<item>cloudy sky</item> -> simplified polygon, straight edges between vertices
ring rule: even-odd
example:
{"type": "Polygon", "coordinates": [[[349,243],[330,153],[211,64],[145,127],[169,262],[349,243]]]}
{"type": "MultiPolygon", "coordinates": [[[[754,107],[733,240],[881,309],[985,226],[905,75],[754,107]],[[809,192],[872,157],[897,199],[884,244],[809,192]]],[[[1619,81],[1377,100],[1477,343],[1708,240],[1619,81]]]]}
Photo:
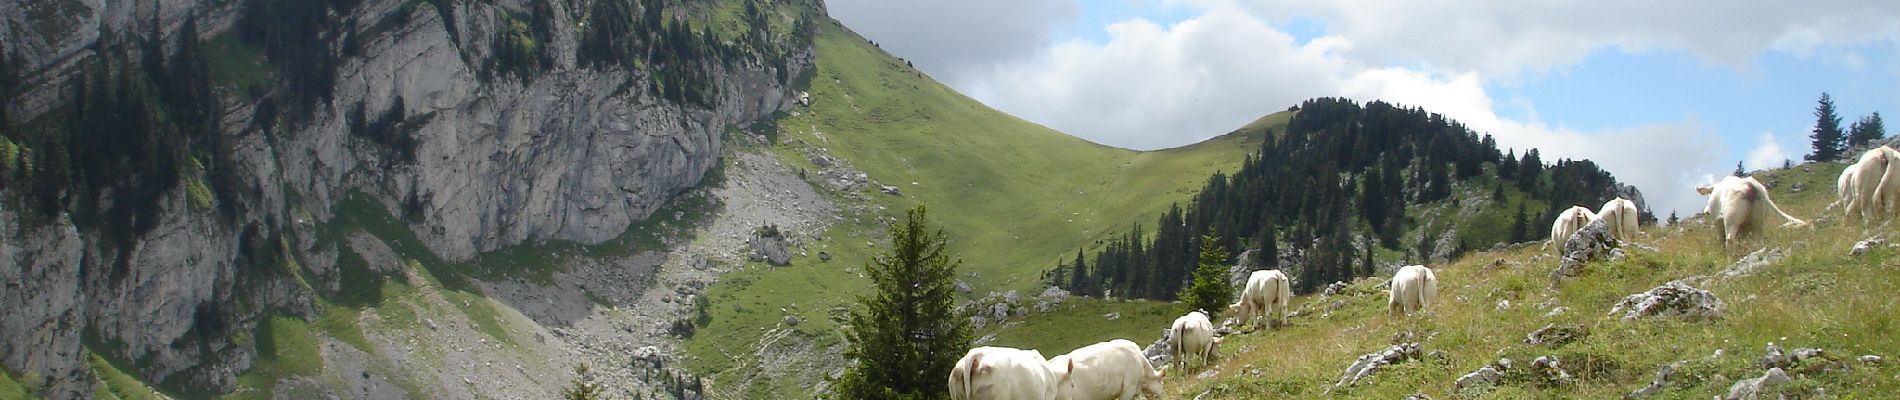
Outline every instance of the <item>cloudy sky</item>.
{"type": "Polygon", "coordinates": [[[1776,166],[1807,153],[1814,103],[1822,91],[1831,94],[1846,124],[1873,111],[1900,117],[1900,0],[1850,0],[1813,3],[1749,0],[1448,1],[1362,0],[828,0],[831,15],[940,80],[996,108],[1085,139],[1130,149],[1178,147],[1227,132],[1253,119],[1313,97],[1336,96],[1415,105],[1453,117],[1515,149],[1538,147],[1548,161],[1560,157],[1595,159],[1622,180],[1641,187],[1659,216],[1678,209],[1685,216],[1701,211],[1702,200],[1689,187],[1714,180],[1742,161],[1751,169],[1776,166]]]}

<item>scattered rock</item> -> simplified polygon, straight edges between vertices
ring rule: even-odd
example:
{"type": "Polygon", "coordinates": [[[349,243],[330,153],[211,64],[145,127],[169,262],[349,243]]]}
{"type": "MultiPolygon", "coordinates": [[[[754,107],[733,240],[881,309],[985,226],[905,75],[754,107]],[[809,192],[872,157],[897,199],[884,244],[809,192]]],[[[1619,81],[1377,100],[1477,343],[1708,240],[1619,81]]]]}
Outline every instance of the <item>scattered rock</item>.
{"type": "Polygon", "coordinates": [[[997,303],[999,304],[994,304],[989,307],[988,316],[992,319],[999,322],[1007,319],[1010,314],[1010,309],[1007,304],[997,303]]]}
{"type": "Polygon", "coordinates": [[[432,319],[424,317],[423,320],[424,324],[431,330],[438,330],[439,327],[432,319]]]}
{"type": "Polygon", "coordinates": [[[1250,249],[1241,253],[1236,259],[1236,263],[1228,267],[1230,286],[1241,287],[1250,276],[1254,269],[1254,263],[1253,258],[1257,251],[1250,249]]]}
{"type": "Polygon", "coordinates": [[[1545,315],[1545,317],[1554,317],[1559,316],[1569,311],[1571,308],[1563,306],[1559,306],[1551,309],[1545,315]]]}
{"type": "Polygon", "coordinates": [[[1057,300],[1064,299],[1070,296],[1070,292],[1058,287],[1051,286],[1040,293],[1037,297],[1048,299],[1055,299],[1057,300]]]}
{"type": "Polygon", "coordinates": [[[784,323],[789,326],[796,326],[802,321],[796,316],[791,315],[787,315],[784,319],[784,323]]]}
{"type": "Polygon", "coordinates": [[[1337,382],[1325,392],[1342,387],[1352,386],[1372,375],[1380,366],[1400,363],[1405,361],[1418,359],[1420,354],[1420,345],[1414,342],[1393,345],[1383,350],[1358,357],[1353,364],[1348,367],[1337,382]]]}
{"type": "Polygon", "coordinates": [[[1016,305],[1020,304],[1021,299],[1016,290],[1011,290],[1002,294],[1002,299],[1006,302],[1011,305],[1016,305]]]}
{"type": "Polygon", "coordinates": [[[882,193],[890,195],[901,195],[899,188],[895,186],[885,185],[879,185],[879,189],[882,193]]]}
{"type": "Polygon", "coordinates": [[[996,334],[989,334],[979,338],[975,342],[975,344],[984,344],[994,342],[996,339],[996,334]]]}
{"type": "MultiPolygon", "coordinates": [[[[1143,353],[1144,357],[1149,361],[1151,365],[1166,365],[1172,361],[1172,353],[1168,341],[1171,331],[1165,328],[1161,330],[1161,336],[1148,346],[1144,348],[1143,353]]],[[[1120,313],[1115,313],[1118,317],[1120,313]]]]}
{"type": "Polygon", "coordinates": [[[1404,400],[1431,400],[1431,397],[1425,394],[1421,393],[1415,393],[1405,397],[1404,400]]]}
{"type": "Polygon", "coordinates": [[[1441,350],[1434,350],[1426,355],[1425,359],[1432,361],[1438,362],[1442,362],[1447,361],[1449,357],[1447,353],[1441,350]]]}
{"type": "Polygon", "coordinates": [[[1621,248],[1611,249],[1607,260],[1614,262],[1623,260],[1627,258],[1627,253],[1621,248]]]}
{"type": "Polygon", "coordinates": [[[1511,306],[1511,302],[1507,299],[1501,299],[1496,303],[1495,310],[1499,311],[1503,311],[1508,310],[1511,306]]]}
{"type": "Polygon", "coordinates": [[[987,326],[988,318],[981,315],[970,316],[970,320],[973,330],[980,330],[987,326]]]}
{"type": "Polygon", "coordinates": [[[1720,317],[1725,307],[1723,303],[1708,291],[1691,287],[1681,283],[1672,281],[1649,291],[1628,296],[1613,307],[1611,315],[1622,313],[1625,320],[1650,317],[1680,317],[1692,320],[1706,320],[1720,317]]]}
{"type": "Polygon", "coordinates": [[[1474,390],[1479,392],[1488,391],[1488,387],[1493,387],[1497,385],[1503,377],[1503,373],[1492,366],[1487,365],[1475,371],[1462,376],[1455,381],[1455,386],[1458,391],[1474,390]]]}
{"type": "Polygon", "coordinates": [[[1327,286],[1322,293],[1322,297],[1328,297],[1340,294],[1348,287],[1348,284],[1342,281],[1336,281],[1327,286]]]}
{"type": "Polygon", "coordinates": [[[1531,372],[1543,379],[1547,382],[1558,385],[1567,384],[1572,381],[1571,376],[1562,367],[1560,360],[1553,356],[1541,356],[1534,360],[1531,366],[1531,372]]]}
{"type": "Polygon", "coordinates": [[[1060,300],[1056,300],[1054,301],[1039,301],[1034,307],[1036,313],[1047,313],[1053,309],[1055,305],[1060,304],[1060,300]]]}
{"type": "Polygon", "coordinates": [[[1764,397],[1764,393],[1792,380],[1781,368],[1770,368],[1762,377],[1740,380],[1731,386],[1727,394],[1723,399],[1728,400],[1753,400],[1764,397]]]}
{"type": "Polygon", "coordinates": [[[1774,343],[1769,343],[1766,347],[1766,355],[1757,361],[1762,368],[1779,368],[1800,372],[1829,372],[1847,368],[1846,363],[1836,361],[1819,348],[1799,348],[1792,351],[1784,352],[1782,348],[1774,343]]]}
{"type": "Polygon", "coordinates": [[[1660,367],[1656,374],[1655,378],[1645,387],[1632,392],[1625,396],[1625,399],[1632,399],[1645,398],[1661,392],[1664,388],[1670,378],[1675,372],[1675,366],[1673,364],[1660,367]]]}
{"type": "Polygon", "coordinates": [[[1498,368],[1498,369],[1507,371],[1513,367],[1513,361],[1508,358],[1500,358],[1495,364],[1498,368]]]}
{"type": "Polygon", "coordinates": [[[1751,275],[1760,269],[1774,264],[1787,256],[1787,250],[1782,248],[1764,248],[1751,253],[1738,261],[1720,273],[1723,278],[1733,278],[1751,275]]]}
{"type": "Polygon", "coordinates": [[[1108,320],[1118,320],[1122,317],[1120,312],[1112,312],[1103,315],[1104,318],[1108,320]]]}
{"type": "Polygon", "coordinates": [[[644,346],[633,351],[633,360],[647,363],[650,365],[659,365],[664,362],[665,354],[662,350],[654,346],[644,346]]]}
{"type": "Polygon", "coordinates": [[[791,256],[788,243],[782,235],[772,234],[774,235],[756,235],[748,241],[753,251],[749,258],[755,261],[763,261],[775,266],[784,266],[790,264],[791,256]]]}
{"type": "Polygon", "coordinates": [[[822,261],[826,262],[830,261],[832,257],[829,253],[821,250],[818,254],[818,258],[822,261]]]}
{"type": "Polygon", "coordinates": [[[973,290],[970,284],[961,280],[958,280],[954,282],[955,290],[959,293],[969,293],[973,290]]]}
{"type": "Polygon", "coordinates": [[[1565,278],[1574,277],[1581,273],[1584,265],[1593,261],[1607,259],[1611,251],[1620,245],[1609,233],[1606,223],[1602,220],[1594,220],[1574,234],[1563,245],[1562,251],[1563,255],[1558,267],[1549,274],[1553,286],[1565,278]]]}
{"type": "Polygon", "coordinates": [[[1864,364],[1876,366],[1883,363],[1883,358],[1877,355],[1870,355],[1863,355],[1857,358],[1864,364]]]}
{"type": "Polygon", "coordinates": [[[1805,182],[1797,181],[1791,185],[1790,192],[1803,192],[1806,188],[1805,182]]]}
{"type": "Polygon", "coordinates": [[[1217,376],[1220,371],[1217,365],[1213,368],[1210,368],[1197,374],[1196,379],[1204,380],[1213,378],[1217,376]]]}
{"type": "Polygon", "coordinates": [[[1552,323],[1528,334],[1524,342],[1528,344],[1556,347],[1585,338],[1589,333],[1587,327],[1579,324],[1559,325],[1552,323]]]}
{"type": "Polygon", "coordinates": [[[1874,238],[1870,238],[1857,242],[1850,251],[1850,255],[1855,256],[1859,256],[1864,254],[1868,251],[1875,247],[1881,246],[1885,244],[1885,240],[1874,238]]]}

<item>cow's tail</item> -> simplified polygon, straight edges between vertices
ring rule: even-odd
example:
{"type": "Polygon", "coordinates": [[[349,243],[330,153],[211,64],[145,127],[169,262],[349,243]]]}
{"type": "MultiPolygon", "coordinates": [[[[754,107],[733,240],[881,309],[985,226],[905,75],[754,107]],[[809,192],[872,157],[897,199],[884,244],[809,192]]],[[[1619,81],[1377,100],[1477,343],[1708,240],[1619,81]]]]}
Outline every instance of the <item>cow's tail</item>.
{"type": "Polygon", "coordinates": [[[1437,281],[1434,272],[1428,268],[1423,273],[1422,285],[1420,292],[1419,308],[1423,309],[1431,305],[1435,300],[1437,292],[1436,287],[1437,281]]]}
{"type": "Polygon", "coordinates": [[[952,371],[951,398],[961,400],[971,398],[974,392],[974,378],[977,373],[983,353],[979,352],[970,355],[969,361],[968,365],[960,365],[952,371]]]}
{"type": "MultiPolygon", "coordinates": [[[[1872,204],[1859,208],[1884,213],[1893,212],[1895,207],[1900,207],[1900,204],[1895,204],[1895,199],[1889,198],[1898,195],[1889,190],[1889,182],[1897,182],[1896,185],[1900,185],[1900,170],[1900,164],[1890,159],[1886,163],[1883,174],[1877,184],[1872,197],[1872,204]]],[[[1867,179],[1865,176],[1859,179],[1867,179]]]]}
{"type": "MultiPolygon", "coordinates": [[[[1760,202],[1766,204],[1768,208],[1781,217],[1787,222],[1781,225],[1785,227],[1790,226],[1807,226],[1808,222],[1790,215],[1781,210],[1772,199],[1766,187],[1757,182],[1752,182],[1750,188],[1759,195],[1760,202]]],[[[1887,174],[1893,175],[1892,168],[1887,174]]]]}

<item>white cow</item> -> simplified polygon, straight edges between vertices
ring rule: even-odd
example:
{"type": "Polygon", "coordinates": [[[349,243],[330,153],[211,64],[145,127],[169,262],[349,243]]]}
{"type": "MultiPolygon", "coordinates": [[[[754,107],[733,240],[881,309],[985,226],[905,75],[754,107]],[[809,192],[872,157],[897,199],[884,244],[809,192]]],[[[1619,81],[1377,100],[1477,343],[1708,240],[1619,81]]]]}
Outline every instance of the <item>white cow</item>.
{"type": "Polygon", "coordinates": [[[1258,329],[1256,318],[1265,317],[1268,327],[1285,325],[1287,312],[1291,299],[1290,280],[1285,274],[1278,270],[1264,270],[1251,273],[1236,303],[1229,306],[1229,312],[1234,314],[1241,323],[1258,329]]]}
{"type": "Polygon", "coordinates": [[[1864,219],[1883,212],[1893,212],[1896,205],[1900,205],[1900,179],[1900,163],[1893,162],[1900,159],[1900,152],[1885,145],[1866,151],[1856,163],[1847,167],[1837,182],[1837,190],[1841,195],[1848,215],[1858,215],[1864,219]]]}
{"type": "Polygon", "coordinates": [[[1222,339],[1214,335],[1214,328],[1208,317],[1204,312],[1198,310],[1177,318],[1173,323],[1169,337],[1170,348],[1174,357],[1174,363],[1179,370],[1185,370],[1188,365],[1187,359],[1190,354],[1200,356],[1204,368],[1217,352],[1216,347],[1222,339]]]}
{"type": "Polygon", "coordinates": [[[1618,197],[1608,201],[1597,211],[1595,219],[1603,219],[1612,238],[1628,241],[1639,231],[1639,218],[1638,211],[1633,201],[1618,197]]]}
{"type": "Polygon", "coordinates": [[[1400,268],[1390,282],[1389,295],[1389,315],[1410,314],[1428,307],[1435,301],[1437,281],[1435,275],[1431,269],[1422,265],[1411,265],[1400,268]]]}
{"type": "Polygon", "coordinates": [[[960,400],[1047,399],[1056,399],[1059,386],[1065,384],[1068,377],[1066,366],[1059,367],[1049,363],[1039,351],[1000,347],[979,347],[970,350],[956,364],[951,371],[948,380],[948,388],[952,399],[960,400]]]}
{"type": "Polygon", "coordinates": [[[1581,206],[1573,206],[1559,214],[1552,226],[1548,246],[1554,245],[1559,252],[1563,252],[1563,246],[1575,232],[1581,229],[1591,221],[1596,218],[1596,214],[1581,206]]]}
{"type": "Polygon", "coordinates": [[[1784,220],[1781,227],[1806,226],[1806,221],[1789,215],[1779,209],[1772,200],[1766,187],[1752,177],[1739,177],[1729,176],[1714,185],[1695,188],[1698,193],[1709,197],[1704,213],[1712,213],[1719,225],[1718,234],[1724,245],[1740,239],[1743,235],[1758,233],[1771,217],[1777,216],[1784,220]]]}
{"type": "Polygon", "coordinates": [[[1069,378],[1058,389],[1058,399],[1073,400],[1132,400],[1139,394],[1149,399],[1160,399],[1163,393],[1162,374],[1154,369],[1142,353],[1142,349],[1134,342],[1122,338],[1110,341],[1093,344],[1054,358],[1049,361],[1056,369],[1069,371],[1069,378]]]}
{"type": "Polygon", "coordinates": [[[1858,210],[1858,190],[1859,171],[1858,164],[1850,165],[1843,169],[1840,176],[1837,180],[1836,192],[1841,198],[1834,203],[1829,205],[1830,209],[1840,205],[1848,215],[1854,215],[1858,210]]]}

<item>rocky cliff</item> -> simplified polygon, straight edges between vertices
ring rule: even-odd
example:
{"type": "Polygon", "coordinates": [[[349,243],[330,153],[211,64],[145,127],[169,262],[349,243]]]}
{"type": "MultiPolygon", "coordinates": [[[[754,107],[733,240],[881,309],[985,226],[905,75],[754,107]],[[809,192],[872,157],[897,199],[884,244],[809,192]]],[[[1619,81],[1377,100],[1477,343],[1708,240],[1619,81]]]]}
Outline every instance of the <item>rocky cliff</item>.
{"type": "MultiPolygon", "coordinates": [[[[338,199],[353,190],[370,194],[445,260],[464,260],[502,246],[551,240],[596,243],[617,237],[717,166],[722,135],[793,106],[792,78],[811,67],[810,35],[797,27],[810,15],[823,15],[821,4],[781,4],[761,20],[793,29],[740,25],[773,34],[740,35],[724,32],[712,1],[656,2],[667,25],[695,26],[686,35],[722,45],[719,54],[691,60],[583,63],[582,38],[595,1],[564,2],[359,0],[331,2],[322,18],[327,33],[306,39],[334,59],[325,99],[296,98],[284,84],[249,91],[220,81],[213,118],[236,177],[231,187],[212,187],[240,194],[216,201],[243,203],[234,217],[195,205],[187,184],[162,194],[154,227],[120,246],[65,216],[45,218],[26,211],[22,184],[0,189],[10,201],[0,202],[0,304],[0,363],[15,376],[45,377],[45,394],[55,399],[91,395],[85,351],[124,361],[147,381],[227,392],[251,362],[253,349],[230,340],[272,312],[310,317],[318,287],[335,286],[320,267],[335,264],[337,243],[312,239],[338,199]],[[512,35],[520,33],[524,14],[549,19],[529,41],[540,61],[523,73],[494,72],[512,35]],[[687,70],[702,90],[691,100],[668,91],[663,75],[687,70]],[[397,145],[362,133],[367,114],[401,137],[397,145]]],[[[236,34],[260,0],[136,1],[61,0],[0,3],[0,34],[19,81],[5,105],[13,129],[60,112],[74,96],[68,88],[111,52],[138,54],[140,41],[176,40],[186,28],[204,39],[236,34]]],[[[282,60],[250,60],[267,66],[282,60]]],[[[25,134],[9,134],[24,146],[25,134]]]]}

